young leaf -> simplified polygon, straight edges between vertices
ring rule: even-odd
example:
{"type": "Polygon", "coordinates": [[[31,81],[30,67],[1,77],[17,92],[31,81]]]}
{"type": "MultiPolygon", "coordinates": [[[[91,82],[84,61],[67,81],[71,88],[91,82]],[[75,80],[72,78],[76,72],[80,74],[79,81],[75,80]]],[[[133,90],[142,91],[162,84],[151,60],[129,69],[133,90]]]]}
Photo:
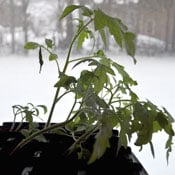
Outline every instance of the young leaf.
{"type": "Polygon", "coordinates": [[[37,105],[37,107],[42,108],[44,112],[45,115],[47,112],[47,106],[43,105],[37,105]]]}
{"type": "Polygon", "coordinates": [[[78,38],[77,49],[80,49],[82,46],[86,38],[87,40],[88,38],[88,32],[84,30],[84,31],[81,32],[78,38]]]}
{"type": "Polygon", "coordinates": [[[50,39],[45,39],[45,44],[46,42],[47,47],[52,48],[53,46],[54,45],[52,40],[50,39]]]}
{"type": "Polygon", "coordinates": [[[57,54],[51,53],[50,53],[49,57],[49,61],[52,61],[57,59],[58,58],[57,54]]]}

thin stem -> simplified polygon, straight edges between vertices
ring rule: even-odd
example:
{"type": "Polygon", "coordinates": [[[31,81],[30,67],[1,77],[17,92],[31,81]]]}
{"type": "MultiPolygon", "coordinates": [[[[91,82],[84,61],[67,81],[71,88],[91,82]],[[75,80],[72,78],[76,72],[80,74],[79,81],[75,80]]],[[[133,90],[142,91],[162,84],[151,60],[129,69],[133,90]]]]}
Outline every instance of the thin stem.
{"type": "Polygon", "coordinates": [[[69,120],[70,117],[74,109],[77,102],[77,101],[76,97],[75,100],[70,111],[66,120],[66,121],[69,120]]]}
{"type": "MultiPolygon", "coordinates": [[[[69,48],[65,64],[63,69],[63,73],[62,71],[63,75],[66,71],[68,66],[71,53],[73,46],[73,45],[75,41],[78,37],[80,34],[84,29],[85,28],[94,20],[92,19],[90,19],[77,33],[73,38],[69,48]]],[[[60,88],[57,88],[54,98],[52,105],[51,110],[49,114],[49,116],[47,122],[46,127],[48,127],[51,121],[52,116],[56,105],[58,96],[60,91],[60,88]]]]}
{"type": "Polygon", "coordinates": [[[75,41],[83,30],[94,20],[92,19],[90,19],[77,33],[73,38],[70,45],[66,60],[65,65],[63,71],[63,73],[65,73],[67,69],[69,62],[70,57],[73,46],[73,45],[75,41]]]}
{"type": "Polygon", "coordinates": [[[37,131],[38,132],[35,132],[28,137],[23,140],[12,150],[11,155],[16,151],[21,148],[26,144],[29,142],[37,136],[41,134],[46,133],[48,131],[50,131],[56,128],[64,126],[68,123],[72,121],[79,113],[80,111],[78,110],[70,120],[64,121],[65,122],[55,124],[42,129],[37,131]]]}
{"type": "Polygon", "coordinates": [[[77,144],[81,143],[83,141],[87,139],[85,138],[87,138],[94,132],[100,128],[100,126],[96,124],[97,125],[95,125],[83,134],[70,146],[68,150],[70,154],[74,149],[75,149],[77,144]]]}
{"type": "Polygon", "coordinates": [[[59,94],[60,88],[57,88],[54,98],[51,108],[48,119],[46,125],[47,128],[50,124],[53,113],[57,102],[57,98],[59,94]]]}

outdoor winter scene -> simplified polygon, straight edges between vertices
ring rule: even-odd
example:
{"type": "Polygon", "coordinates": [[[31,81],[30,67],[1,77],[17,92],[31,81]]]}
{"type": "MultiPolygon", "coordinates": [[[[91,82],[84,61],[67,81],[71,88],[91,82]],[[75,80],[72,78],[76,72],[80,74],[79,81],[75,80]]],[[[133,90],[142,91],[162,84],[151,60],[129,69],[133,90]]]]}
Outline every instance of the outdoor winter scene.
{"type": "MultiPolygon", "coordinates": [[[[105,38],[106,46],[102,44],[100,35],[88,35],[82,39],[82,48],[78,48],[75,44],[72,57],[79,58],[84,57],[98,50],[104,50],[107,56],[123,66],[132,78],[137,82],[137,86],[133,86],[133,91],[143,100],[148,100],[160,108],[165,108],[171,116],[175,119],[175,25],[175,0],[74,0],[0,0],[0,97],[0,126],[5,122],[14,122],[14,117],[12,105],[25,105],[29,103],[36,105],[45,105],[51,107],[55,92],[54,86],[58,79],[58,68],[56,64],[64,65],[66,58],[69,46],[77,28],[77,24],[82,24],[78,19],[80,15],[77,9],[62,20],[59,19],[65,7],[70,4],[79,5],[84,5],[92,9],[101,9],[106,14],[119,19],[129,28],[127,29],[136,35],[135,42],[136,47],[134,59],[127,54],[126,50],[117,45],[112,35],[109,35],[105,38]],[[44,45],[46,40],[54,45],[53,52],[58,55],[57,62],[48,60],[48,52],[43,49],[41,59],[41,51],[38,56],[38,49],[25,49],[24,47],[27,42],[36,42],[44,45]],[[93,37],[97,38],[95,44],[93,42],[93,37]]],[[[140,152],[140,147],[134,145],[134,137],[129,144],[133,152],[144,167],[149,175],[174,175],[175,169],[175,139],[173,138],[172,150],[169,154],[169,159],[167,164],[165,145],[168,138],[164,131],[158,132],[153,135],[152,141],[154,146],[155,156],[152,155],[150,145],[144,145],[140,152]]],[[[58,122],[62,121],[62,117],[66,116],[69,110],[71,101],[68,97],[62,100],[61,107],[54,112],[52,122],[58,122]]],[[[47,122],[47,114],[33,119],[38,122],[47,122]]],[[[73,76],[79,75],[79,71],[71,69],[66,73],[73,76]]],[[[86,68],[85,64],[79,68],[81,69],[86,68]]],[[[20,117],[15,121],[21,121],[20,117]]]]}

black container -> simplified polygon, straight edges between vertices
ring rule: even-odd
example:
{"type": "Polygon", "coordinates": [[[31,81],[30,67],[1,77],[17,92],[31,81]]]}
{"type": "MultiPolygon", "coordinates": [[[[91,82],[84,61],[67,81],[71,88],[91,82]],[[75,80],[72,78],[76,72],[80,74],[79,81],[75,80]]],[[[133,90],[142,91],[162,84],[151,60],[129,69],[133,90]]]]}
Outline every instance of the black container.
{"type": "MultiPolygon", "coordinates": [[[[117,131],[113,130],[113,135],[110,140],[111,146],[100,159],[89,165],[88,166],[86,160],[79,160],[76,151],[70,154],[66,154],[68,148],[72,145],[74,141],[71,137],[52,133],[48,133],[44,134],[47,142],[41,142],[34,140],[30,142],[20,149],[11,155],[10,154],[14,147],[25,137],[18,131],[14,132],[10,131],[12,123],[3,123],[3,126],[0,127],[0,175],[62,175],[60,174],[69,175],[98,175],[102,174],[111,175],[148,175],[144,168],[132,152],[130,147],[126,148],[122,147],[121,148],[117,157],[116,156],[116,152],[118,140],[117,131]]],[[[84,144],[84,147],[91,150],[94,142],[94,139],[92,135],[84,144]]],[[[24,122],[21,128],[27,128],[28,124],[24,122]]],[[[43,123],[39,123],[38,127],[41,128],[46,124],[43,123]]],[[[20,123],[15,123],[13,129],[18,127],[20,123]]]]}

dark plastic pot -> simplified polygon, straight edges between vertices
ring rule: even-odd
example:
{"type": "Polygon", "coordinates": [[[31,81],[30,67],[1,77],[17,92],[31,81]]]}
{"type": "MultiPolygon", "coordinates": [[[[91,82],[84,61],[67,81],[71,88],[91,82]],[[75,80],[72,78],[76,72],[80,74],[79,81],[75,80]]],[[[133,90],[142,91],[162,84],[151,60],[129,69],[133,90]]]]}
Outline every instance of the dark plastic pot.
{"type": "MultiPolygon", "coordinates": [[[[77,157],[77,152],[73,152],[72,154],[64,154],[73,142],[74,142],[72,138],[68,136],[50,133],[44,134],[48,142],[39,142],[35,140],[31,141],[18,151],[11,155],[10,153],[13,149],[24,137],[20,132],[10,132],[9,130],[11,127],[12,123],[3,123],[3,126],[0,127],[0,174],[5,175],[55,175],[59,174],[72,175],[98,175],[102,174],[119,175],[148,175],[144,168],[132,152],[130,147],[126,148],[122,147],[121,148],[117,157],[116,156],[117,143],[118,141],[117,131],[114,131],[113,135],[110,141],[112,146],[105,153],[102,158],[91,164],[88,166],[85,160],[79,160],[77,157]]],[[[84,145],[87,149],[91,150],[94,142],[94,138],[90,137],[84,145]]],[[[27,128],[28,124],[24,122],[22,128],[27,128]]],[[[41,129],[44,125],[44,123],[40,123],[39,126],[41,129]]],[[[16,123],[14,127],[18,127],[19,123],[16,123]]]]}

